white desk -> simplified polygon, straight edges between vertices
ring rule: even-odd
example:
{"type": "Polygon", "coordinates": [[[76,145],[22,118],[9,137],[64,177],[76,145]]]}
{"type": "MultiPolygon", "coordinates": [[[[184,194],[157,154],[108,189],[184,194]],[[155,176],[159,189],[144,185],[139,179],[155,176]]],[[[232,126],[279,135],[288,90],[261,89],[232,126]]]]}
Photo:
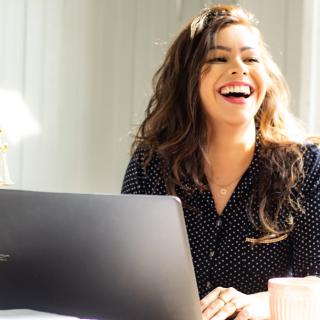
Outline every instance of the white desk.
{"type": "Polygon", "coordinates": [[[54,320],[75,320],[80,318],[78,318],[73,317],[60,315],[48,313],[25,309],[18,309],[16,310],[0,310],[0,319],[3,320],[47,320],[45,319],[54,320]]]}

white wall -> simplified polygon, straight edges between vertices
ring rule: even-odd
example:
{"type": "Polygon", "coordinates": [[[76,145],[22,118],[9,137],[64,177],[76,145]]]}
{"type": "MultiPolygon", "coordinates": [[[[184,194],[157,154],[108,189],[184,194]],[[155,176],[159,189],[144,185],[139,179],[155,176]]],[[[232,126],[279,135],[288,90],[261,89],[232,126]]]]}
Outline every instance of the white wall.
{"type": "Polygon", "coordinates": [[[150,92],[151,77],[162,58],[166,43],[185,19],[202,7],[202,1],[116,0],[0,0],[0,87],[16,91],[22,96],[29,111],[40,127],[40,134],[31,136],[16,144],[11,143],[8,157],[10,170],[16,188],[42,190],[89,192],[119,192],[124,169],[128,161],[130,140],[129,134],[132,124],[140,121],[150,92]]]}
{"type": "Polygon", "coordinates": [[[316,0],[241,0],[235,2],[239,3],[251,10],[259,17],[260,22],[260,28],[271,51],[275,60],[280,67],[288,82],[292,96],[292,110],[297,117],[302,120],[311,133],[320,135],[320,112],[319,108],[320,94],[320,63],[319,59],[320,53],[320,2],[316,0]]]}
{"type": "Polygon", "coordinates": [[[316,0],[305,0],[303,11],[300,13],[303,15],[304,25],[302,31],[302,41],[301,45],[303,49],[301,59],[301,69],[300,88],[301,96],[300,94],[299,112],[300,118],[307,124],[311,131],[320,134],[320,110],[319,106],[320,96],[320,59],[319,61],[320,53],[320,2],[316,0]]]}
{"type": "MultiPolygon", "coordinates": [[[[0,89],[16,90],[22,96],[31,115],[39,125],[40,133],[25,138],[16,144],[11,143],[8,157],[11,174],[17,188],[27,189],[82,192],[119,192],[123,174],[129,158],[130,130],[134,130],[132,126],[141,121],[150,93],[152,75],[159,65],[168,43],[180,29],[183,23],[199,11],[207,1],[185,0],[44,0],[0,0],[0,89]]],[[[301,100],[302,40],[302,0],[244,0],[239,2],[255,12],[261,22],[260,27],[275,58],[283,70],[294,93],[295,102],[301,100]]],[[[296,113],[301,112],[296,103],[296,113]]],[[[231,4],[238,1],[225,1],[231,4]]]]}
{"type": "Polygon", "coordinates": [[[269,47],[274,59],[281,69],[287,80],[292,93],[293,111],[298,115],[298,110],[300,95],[301,60],[302,50],[301,44],[302,38],[302,25],[303,21],[301,13],[303,9],[303,1],[299,0],[242,0],[238,2],[246,8],[254,12],[260,22],[258,26],[262,33],[265,41],[269,47]]]}

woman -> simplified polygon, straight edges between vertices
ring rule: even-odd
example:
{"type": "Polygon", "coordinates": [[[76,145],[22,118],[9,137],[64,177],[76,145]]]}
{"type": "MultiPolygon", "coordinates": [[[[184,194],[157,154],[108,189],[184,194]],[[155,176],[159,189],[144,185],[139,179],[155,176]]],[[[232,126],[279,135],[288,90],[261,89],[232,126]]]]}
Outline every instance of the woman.
{"type": "Polygon", "coordinates": [[[146,116],[138,131],[133,146],[133,155],[127,170],[122,189],[123,193],[144,194],[177,195],[182,201],[204,319],[223,320],[233,315],[237,319],[265,319],[269,318],[267,287],[268,279],[275,277],[320,275],[320,181],[320,153],[315,140],[309,139],[288,110],[289,99],[287,86],[278,68],[267,51],[252,15],[238,6],[218,6],[207,8],[183,29],[169,49],[162,65],[154,77],[154,92],[147,109],[146,116]]]}

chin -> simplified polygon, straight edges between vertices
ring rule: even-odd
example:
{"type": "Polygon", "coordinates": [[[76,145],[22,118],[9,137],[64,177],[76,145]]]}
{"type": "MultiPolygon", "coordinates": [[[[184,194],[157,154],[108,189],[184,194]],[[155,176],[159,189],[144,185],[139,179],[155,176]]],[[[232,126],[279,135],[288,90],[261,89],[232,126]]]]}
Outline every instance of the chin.
{"type": "Polygon", "coordinates": [[[254,115],[249,115],[251,116],[239,116],[226,119],[225,118],[225,123],[231,126],[249,126],[252,122],[254,125],[254,115]]]}

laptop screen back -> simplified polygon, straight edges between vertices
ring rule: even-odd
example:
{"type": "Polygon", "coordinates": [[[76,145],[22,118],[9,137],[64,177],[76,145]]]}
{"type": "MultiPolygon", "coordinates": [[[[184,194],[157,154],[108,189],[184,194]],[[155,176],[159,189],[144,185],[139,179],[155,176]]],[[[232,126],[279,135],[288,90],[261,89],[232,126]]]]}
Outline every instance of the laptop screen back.
{"type": "Polygon", "coordinates": [[[83,318],[119,320],[133,319],[200,320],[199,300],[187,238],[181,204],[177,198],[162,196],[70,194],[7,190],[0,190],[0,309],[25,308],[76,316],[83,318]]]}

